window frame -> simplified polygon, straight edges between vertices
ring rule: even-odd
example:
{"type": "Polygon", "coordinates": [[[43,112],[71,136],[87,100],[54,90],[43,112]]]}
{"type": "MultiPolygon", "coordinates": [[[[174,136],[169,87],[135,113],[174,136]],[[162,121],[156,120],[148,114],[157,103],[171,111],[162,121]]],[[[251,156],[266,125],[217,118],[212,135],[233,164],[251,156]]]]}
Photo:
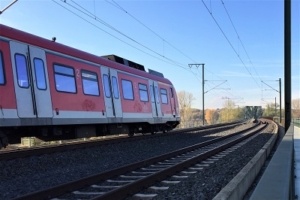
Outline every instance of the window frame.
{"type": "Polygon", "coordinates": [[[3,75],[2,79],[3,77],[3,82],[0,82],[0,85],[6,85],[6,80],[5,71],[5,67],[3,58],[3,54],[1,50],[0,53],[0,68],[1,72],[3,75]]]}
{"type": "Polygon", "coordinates": [[[157,104],[160,104],[160,99],[159,90],[158,86],[154,86],[154,89],[156,101],[157,104]]]}
{"type": "Polygon", "coordinates": [[[63,64],[58,63],[54,63],[53,66],[54,80],[55,84],[55,88],[57,92],[65,93],[76,94],[77,94],[77,87],[76,76],[74,67],[65,65],[63,64]],[[57,75],[73,78],[74,82],[74,86],[75,92],[71,91],[58,90],[57,85],[56,75],[57,75]],[[60,72],[56,72],[55,70],[55,66],[67,68],[72,70],[73,74],[73,75],[68,74],[60,72]]]}
{"type": "Polygon", "coordinates": [[[125,100],[134,100],[135,99],[134,94],[133,85],[132,81],[125,79],[121,79],[122,88],[123,98],[125,100]],[[131,84],[132,98],[129,98],[125,97],[125,94],[128,94],[124,92],[127,92],[125,91],[124,90],[124,84],[123,83],[125,82],[129,82],[131,84]]]}
{"type": "Polygon", "coordinates": [[[146,84],[140,83],[138,83],[139,92],[140,100],[140,101],[145,102],[149,102],[148,88],[146,84]],[[141,92],[146,92],[147,98],[147,100],[143,100],[142,97],[141,92]],[[144,86],[146,88],[144,89],[145,88],[140,88],[140,86],[144,86]]]}
{"type": "Polygon", "coordinates": [[[169,100],[168,102],[168,98],[167,89],[163,88],[160,88],[160,95],[162,104],[168,104],[169,100]],[[166,97],[166,99],[164,98],[162,97],[166,97]],[[165,100],[167,101],[164,101],[165,100]]]}
{"type": "Polygon", "coordinates": [[[112,96],[110,82],[110,78],[108,74],[103,74],[103,78],[102,76],[103,79],[104,93],[107,98],[111,98],[112,96]],[[107,95],[107,91],[109,92],[109,96],[107,95]],[[107,81],[107,82],[104,81],[108,80],[107,81]],[[106,78],[107,76],[107,80],[106,78]]]}
{"type": "Polygon", "coordinates": [[[15,65],[17,77],[17,82],[19,87],[21,88],[28,89],[30,86],[29,78],[28,69],[28,64],[27,57],[23,54],[19,53],[15,53],[14,56],[15,65]],[[17,69],[19,69],[18,65],[19,67],[17,60],[17,56],[20,56],[24,58],[25,60],[25,66],[26,74],[27,82],[27,86],[21,86],[19,80],[19,70],[17,69]]]}
{"type": "Polygon", "coordinates": [[[45,65],[44,61],[40,58],[35,57],[33,60],[34,68],[34,72],[35,76],[36,84],[37,89],[42,90],[47,90],[48,86],[47,87],[47,82],[45,69],[45,65]],[[43,81],[45,86],[45,88],[40,88],[38,83],[39,81],[37,80],[41,77],[39,76],[37,76],[36,64],[35,62],[36,60],[40,60],[42,62],[43,70],[43,79],[44,77],[43,81]]]}
{"type": "Polygon", "coordinates": [[[100,96],[100,92],[99,83],[98,74],[95,72],[83,69],[82,68],[80,75],[81,75],[82,89],[83,94],[89,96],[100,96]],[[97,91],[98,93],[96,94],[88,93],[87,94],[85,90],[86,86],[85,88],[84,80],[95,82],[97,86],[97,91]],[[85,73],[96,77],[94,78],[96,79],[92,78],[84,77],[83,74],[85,73]]]}
{"type": "Polygon", "coordinates": [[[151,101],[153,103],[155,103],[154,88],[154,86],[152,85],[150,85],[150,89],[151,101]]]}
{"type": "Polygon", "coordinates": [[[174,98],[174,94],[172,86],[171,88],[170,86],[171,98],[174,98]]]}
{"type": "Polygon", "coordinates": [[[115,99],[119,99],[119,95],[120,97],[119,92],[118,80],[116,76],[112,76],[112,85],[113,95],[115,99]]]}

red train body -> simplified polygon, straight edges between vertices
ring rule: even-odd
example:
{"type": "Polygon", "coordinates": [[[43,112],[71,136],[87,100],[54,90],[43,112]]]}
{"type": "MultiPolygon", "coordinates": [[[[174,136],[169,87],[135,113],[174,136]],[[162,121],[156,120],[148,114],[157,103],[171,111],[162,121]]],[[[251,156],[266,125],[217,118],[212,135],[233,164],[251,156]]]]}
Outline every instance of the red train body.
{"type": "Polygon", "coordinates": [[[92,136],[98,134],[112,134],[122,132],[131,135],[137,132],[151,132],[171,130],[179,124],[180,120],[179,110],[176,92],[171,82],[163,77],[124,65],[110,60],[106,58],[97,56],[48,40],[5,26],[0,24],[0,121],[1,135],[7,135],[20,129],[34,130],[37,135],[61,135],[72,130],[79,136],[92,136]]]}

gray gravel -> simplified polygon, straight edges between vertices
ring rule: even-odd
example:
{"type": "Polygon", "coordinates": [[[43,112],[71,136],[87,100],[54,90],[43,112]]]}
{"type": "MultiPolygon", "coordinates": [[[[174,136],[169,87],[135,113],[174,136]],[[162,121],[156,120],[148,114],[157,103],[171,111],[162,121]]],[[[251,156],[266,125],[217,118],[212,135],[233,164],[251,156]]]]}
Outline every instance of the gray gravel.
{"type": "MultiPolygon", "coordinates": [[[[128,164],[181,148],[210,139],[213,136],[202,136],[198,134],[189,133],[191,134],[178,134],[171,137],[160,137],[148,139],[137,142],[127,142],[119,144],[109,145],[71,151],[46,155],[0,162],[0,199],[11,199],[29,193],[81,178],[128,164]]],[[[234,131],[225,131],[214,136],[215,137],[232,133],[234,131]]],[[[207,174],[199,175],[198,179],[206,179],[207,174]]],[[[233,158],[232,162],[239,162],[240,156],[233,158]]],[[[250,123],[242,126],[244,128],[254,125],[250,123]]],[[[210,175],[216,171],[213,167],[209,173],[210,175]]],[[[204,190],[202,195],[206,196],[209,192],[204,190]]],[[[192,196],[184,195],[188,198],[193,198],[192,196]]],[[[217,164],[217,166],[223,166],[223,164],[217,164]]],[[[177,196],[175,188],[174,195],[177,196]]],[[[238,127],[235,131],[242,128],[238,127]]],[[[227,168],[225,164],[223,168],[227,168]]],[[[195,184],[190,184],[191,186],[195,184]]]]}
{"type": "Polygon", "coordinates": [[[264,145],[271,137],[273,135],[269,133],[263,133],[258,136],[232,153],[229,154],[223,158],[212,164],[208,167],[191,176],[187,179],[182,180],[181,182],[171,187],[166,191],[158,193],[159,195],[152,200],[169,199],[180,199],[180,200],[184,199],[189,200],[187,199],[207,200],[212,199],[220,192],[222,188],[226,186],[236,175],[255,155],[264,145]]]}

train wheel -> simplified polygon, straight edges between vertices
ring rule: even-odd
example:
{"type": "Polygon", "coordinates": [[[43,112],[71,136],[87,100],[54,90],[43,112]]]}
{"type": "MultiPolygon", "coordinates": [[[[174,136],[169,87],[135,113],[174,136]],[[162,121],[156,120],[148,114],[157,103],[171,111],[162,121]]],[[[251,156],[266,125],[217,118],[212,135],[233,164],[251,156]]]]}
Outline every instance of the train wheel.
{"type": "Polygon", "coordinates": [[[1,131],[0,132],[0,149],[3,148],[5,148],[8,144],[8,139],[6,135],[1,131]]]}
{"type": "Polygon", "coordinates": [[[128,135],[129,137],[133,137],[134,136],[134,132],[130,131],[129,131],[128,135]]]}
{"type": "Polygon", "coordinates": [[[150,133],[151,131],[151,135],[155,135],[156,133],[156,127],[154,126],[152,126],[151,129],[150,133]]]}

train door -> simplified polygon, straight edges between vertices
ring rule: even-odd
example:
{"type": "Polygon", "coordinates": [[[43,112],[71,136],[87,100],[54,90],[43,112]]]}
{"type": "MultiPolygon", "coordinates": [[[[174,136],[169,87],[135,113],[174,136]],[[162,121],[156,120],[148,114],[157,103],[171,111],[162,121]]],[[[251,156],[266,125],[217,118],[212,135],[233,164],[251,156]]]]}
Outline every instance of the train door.
{"type": "Polygon", "coordinates": [[[50,118],[53,116],[52,109],[52,104],[51,100],[47,69],[45,52],[39,48],[33,47],[23,44],[17,42],[11,41],[10,44],[11,56],[13,69],[15,90],[16,94],[17,104],[17,113],[20,118],[50,118]]]}
{"type": "Polygon", "coordinates": [[[174,91],[172,87],[170,87],[170,96],[169,94],[170,98],[170,100],[171,106],[172,114],[175,118],[177,115],[176,102],[175,98],[176,99],[174,96],[174,91]]]}
{"type": "Polygon", "coordinates": [[[103,83],[104,91],[104,95],[106,110],[107,117],[113,118],[113,117],[117,118],[121,118],[122,116],[122,110],[120,94],[118,81],[117,72],[116,70],[107,68],[108,67],[101,67],[101,71],[103,83]]]}
{"type": "Polygon", "coordinates": [[[152,106],[152,110],[153,116],[154,118],[161,117],[162,117],[161,106],[160,100],[158,87],[158,83],[154,81],[150,80],[149,79],[150,90],[151,102],[152,106]]]}

